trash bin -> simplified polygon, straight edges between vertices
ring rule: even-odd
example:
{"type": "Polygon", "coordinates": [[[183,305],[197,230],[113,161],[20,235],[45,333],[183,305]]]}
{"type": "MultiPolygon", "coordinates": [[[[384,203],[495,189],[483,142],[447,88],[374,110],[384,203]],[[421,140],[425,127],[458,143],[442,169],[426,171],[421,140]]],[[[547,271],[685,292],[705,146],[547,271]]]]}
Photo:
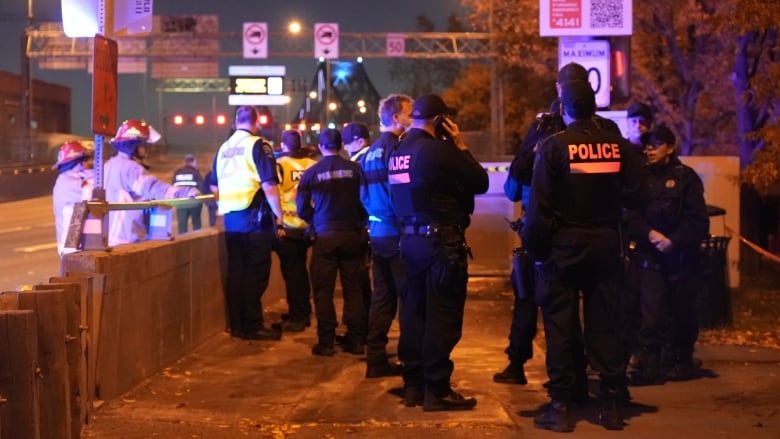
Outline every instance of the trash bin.
{"type": "Polygon", "coordinates": [[[711,236],[701,242],[701,260],[699,276],[700,293],[698,299],[698,313],[699,327],[705,329],[727,326],[731,324],[732,318],[731,298],[729,289],[727,259],[727,248],[731,238],[727,236],[711,236]]]}

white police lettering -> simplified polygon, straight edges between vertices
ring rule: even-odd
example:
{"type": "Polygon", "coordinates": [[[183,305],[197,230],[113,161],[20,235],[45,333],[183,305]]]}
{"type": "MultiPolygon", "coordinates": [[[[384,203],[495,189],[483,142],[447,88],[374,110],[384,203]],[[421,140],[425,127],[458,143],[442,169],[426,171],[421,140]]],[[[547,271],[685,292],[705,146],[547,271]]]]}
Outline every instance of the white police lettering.
{"type": "Polygon", "coordinates": [[[317,181],[326,181],[330,180],[341,179],[354,178],[354,174],[352,170],[345,169],[343,170],[338,170],[323,172],[317,174],[317,181]]]}
{"type": "Polygon", "coordinates": [[[402,156],[394,156],[390,158],[388,165],[388,169],[391,171],[395,171],[408,170],[410,167],[410,163],[411,155],[404,155],[402,156]]]}
{"type": "Polygon", "coordinates": [[[244,153],[244,147],[239,146],[237,147],[230,147],[225,149],[222,153],[222,158],[231,158],[235,156],[243,155],[244,153]]]}
{"type": "Polygon", "coordinates": [[[304,172],[303,170],[299,171],[298,170],[295,170],[291,171],[291,180],[294,181],[300,181],[300,179],[304,172]]]}
{"type": "Polygon", "coordinates": [[[575,159],[584,160],[620,159],[620,151],[617,144],[613,143],[602,143],[590,144],[568,144],[569,156],[569,160],[574,161],[575,159]]]}
{"type": "Polygon", "coordinates": [[[368,152],[365,156],[365,160],[366,162],[375,160],[380,159],[381,159],[383,154],[383,150],[380,148],[378,148],[373,151],[368,152]]]}

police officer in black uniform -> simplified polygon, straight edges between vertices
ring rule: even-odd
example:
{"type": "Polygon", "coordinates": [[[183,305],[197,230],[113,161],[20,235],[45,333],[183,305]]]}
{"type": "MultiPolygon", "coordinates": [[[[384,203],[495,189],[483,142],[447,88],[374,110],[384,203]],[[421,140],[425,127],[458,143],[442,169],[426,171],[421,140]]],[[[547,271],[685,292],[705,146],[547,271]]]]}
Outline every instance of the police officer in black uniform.
{"type": "MultiPolygon", "coordinates": [[[[172,180],[172,185],[176,187],[188,187],[195,188],[199,190],[203,187],[203,177],[197,168],[196,159],[192,154],[186,154],[184,160],[184,166],[175,169],[172,180]]],[[[202,224],[201,219],[202,204],[198,204],[188,208],[176,207],[178,227],[178,233],[182,234],[187,232],[189,220],[191,218],[193,230],[199,230],[202,224]]]]}
{"type": "Polygon", "coordinates": [[[461,137],[458,126],[446,116],[452,112],[438,95],[425,95],[416,99],[413,104],[411,127],[397,148],[390,156],[388,164],[388,180],[396,213],[402,222],[401,255],[407,275],[407,289],[400,294],[400,318],[399,358],[405,366],[402,373],[405,389],[404,402],[408,407],[422,404],[425,411],[466,410],[476,406],[476,399],[458,394],[449,385],[454,366],[449,355],[461,336],[468,278],[467,265],[468,248],[465,239],[465,231],[474,208],[474,195],[486,193],[489,183],[487,173],[471,154],[461,137]]]}
{"type": "Polygon", "coordinates": [[[692,288],[691,281],[700,256],[699,244],[708,236],[709,220],[704,199],[702,182],[693,169],[682,164],[675,153],[676,136],[665,126],[661,125],[640,136],[649,162],[644,167],[650,193],[650,201],[644,210],[626,212],[628,232],[632,245],[630,269],[636,282],[633,286],[639,298],[640,326],[637,343],[640,348],[636,369],[630,372],[631,383],[637,385],[661,384],[667,379],[682,381],[692,378],[698,365],[693,358],[694,344],[698,335],[698,323],[695,312],[696,288],[692,288]],[[671,327],[671,335],[666,328],[668,322],[671,327]],[[663,350],[668,347],[668,351],[665,356],[663,350]],[[665,371],[667,363],[671,369],[665,371]]]}
{"type": "Polygon", "coordinates": [[[323,157],[304,172],[299,183],[296,201],[298,215],[313,227],[315,236],[312,253],[310,270],[317,323],[318,342],[312,349],[313,355],[332,356],[335,352],[336,330],[338,322],[333,299],[337,273],[340,277],[344,302],[343,321],[348,328],[341,348],[347,353],[364,354],[368,322],[368,303],[362,289],[367,270],[365,259],[367,243],[364,234],[367,215],[360,201],[360,191],[364,178],[359,164],[341,157],[342,139],[338,129],[325,129],[320,136],[319,149],[323,157]]]}
{"type": "Polygon", "coordinates": [[[543,313],[547,350],[546,366],[549,380],[545,385],[552,400],[546,411],[534,419],[535,427],[562,432],[572,431],[575,426],[568,408],[575,394],[578,370],[577,359],[582,353],[579,341],[583,336],[579,320],[579,293],[583,294],[585,327],[584,339],[589,364],[601,377],[600,399],[603,403],[599,419],[607,429],[623,429],[623,419],[618,408],[618,397],[626,393],[625,362],[619,330],[621,258],[618,227],[624,205],[637,206],[644,201],[640,162],[637,152],[620,136],[601,129],[594,123],[595,95],[587,81],[569,81],[561,85],[562,114],[567,126],[566,130],[551,136],[540,145],[534,169],[523,237],[523,241],[536,265],[537,275],[536,296],[543,313]]]}
{"type": "MultiPolygon", "coordinates": [[[[533,347],[532,343],[537,331],[537,305],[533,296],[533,272],[521,264],[517,268],[525,272],[512,274],[512,283],[515,294],[509,337],[509,344],[505,351],[509,360],[509,365],[502,371],[493,375],[494,382],[512,384],[527,384],[523,364],[533,356],[533,347]],[[517,283],[525,285],[524,289],[517,283]]],[[[522,201],[525,208],[528,202],[528,187],[531,181],[536,146],[549,136],[565,129],[565,125],[560,113],[560,99],[556,97],[548,112],[537,115],[517,149],[509,170],[509,176],[523,186],[522,199],[514,199],[510,201],[522,201]]],[[[562,83],[573,80],[588,81],[588,72],[581,64],[569,63],[559,69],[556,82],[556,91],[560,96],[560,87],[562,83]]],[[[579,376],[577,400],[581,402],[587,399],[587,378],[584,357],[581,361],[582,370],[579,376]]],[[[600,128],[620,135],[619,126],[610,120],[594,114],[594,121],[600,128]]],[[[515,221],[513,227],[522,229],[522,221],[515,221]]]]}

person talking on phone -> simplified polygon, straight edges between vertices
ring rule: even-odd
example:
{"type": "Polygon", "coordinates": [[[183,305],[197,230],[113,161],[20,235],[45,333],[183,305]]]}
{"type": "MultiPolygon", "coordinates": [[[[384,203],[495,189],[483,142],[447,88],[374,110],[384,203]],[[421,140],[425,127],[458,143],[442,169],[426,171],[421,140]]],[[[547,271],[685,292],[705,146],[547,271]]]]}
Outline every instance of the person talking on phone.
{"type": "Polygon", "coordinates": [[[448,116],[454,113],[438,95],[425,95],[416,99],[412,106],[412,126],[388,159],[388,180],[396,214],[402,225],[400,243],[401,256],[407,276],[407,288],[400,292],[400,332],[398,354],[403,365],[404,404],[409,407],[422,405],[424,411],[469,410],[477,405],[476,398],[463,396],[450,387],[454,365],[449,355],[461,337],[468,278],[468,256],[470,252],[465,239],[465,232],[474,209],[474,195],[487,193],[489,184],[488,173],[473,156],[463,140],[458,125],[448,116]]]}

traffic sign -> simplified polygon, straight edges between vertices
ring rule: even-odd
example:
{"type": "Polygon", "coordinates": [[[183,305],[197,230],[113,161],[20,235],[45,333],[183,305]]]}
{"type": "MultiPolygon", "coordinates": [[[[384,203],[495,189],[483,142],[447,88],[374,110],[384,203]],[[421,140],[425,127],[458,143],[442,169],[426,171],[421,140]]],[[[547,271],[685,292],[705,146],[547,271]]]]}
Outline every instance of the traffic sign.
{"type": "Polygon", "coordinates": [[[261,22],[245,22],[243,25],[243,58],[268,58],[268,32],[267,23],[261,22]]]}
{"type": "Polygon", "coordinates": [[[405,54],[405,38],[404,34],[394,33],[388,33],[386,37],[386,57],[403,57],[405,54]]]}
{"type": "Polygon", "coordinates": [[[572,62],[580,64],[588,70],[589,81],[596,95],[596,105],[600,108],[604,108],[610,106],[610,58],[611,54],[609,42],[605,40],[574,40],[559,38],[559,68],[567,64],[572,62]]]}
{"type": "Polygon", "coordinates": [[[314,32],[314,44],[315,48],[314,53],[315,58],[337,59],[339,56],[339,44],[338,39],[339,35],[338,27],[338,23],[315,23],[314,32]]]}

